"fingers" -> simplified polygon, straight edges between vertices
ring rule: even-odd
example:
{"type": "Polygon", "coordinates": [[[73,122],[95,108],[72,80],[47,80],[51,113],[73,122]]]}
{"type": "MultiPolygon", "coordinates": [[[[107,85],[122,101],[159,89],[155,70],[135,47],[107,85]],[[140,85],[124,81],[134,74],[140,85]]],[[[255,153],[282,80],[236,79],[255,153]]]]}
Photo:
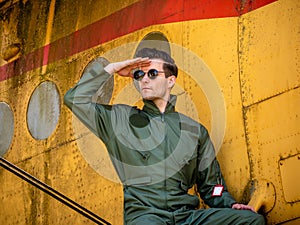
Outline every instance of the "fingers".
{"type": "Polygon", "coordinates": [[[131,71],[137,68],[150,65],[150,61],[149,58],[144,58],[138,57],[140,58],[136,58],[118,62],[112,63],[111,63],[104,68],[109,74],[117,73],[122,76],[132,76],[131,71]]]}
{"type": "Polygon", "coordinates": [[[140,58],[131,59],[126,61],[126,66],[132,68],[130,69],[135,69],[141,67],[150,65],[150,61],[148,57],[147,58],[143,58],[139,57],[140,58]]]}
{"type": "Polygon", "coordinates": [[[122,76],[127,76],[132,77],[132,71],[138,68],[140,68],[144,66],[148,66],[150,65],[150,61],[149,58],[134,58],[136,59],[131,59],[127,60],[117,63],[115,64],[117,64],[115,72],[122,76]]]}
{"type": "Polygon", "coordinates": [[[232,205],[233,210],[234,209],[241,210],[250,210],[254,212],[256,212],[253,207],[249,205],[239,204],[236,204],[232,205]]]}

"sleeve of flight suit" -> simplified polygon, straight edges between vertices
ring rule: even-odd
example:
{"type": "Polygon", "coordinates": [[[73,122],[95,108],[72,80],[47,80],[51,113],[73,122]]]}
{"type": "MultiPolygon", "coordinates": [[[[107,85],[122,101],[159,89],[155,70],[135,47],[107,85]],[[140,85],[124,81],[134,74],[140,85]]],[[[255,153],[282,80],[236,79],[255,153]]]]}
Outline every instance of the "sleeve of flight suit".
{"type": "Polygon", "coordinates": [[[206,129],[202,127],[201,135],[202,135],[199,147],[198,159],[199,163],[198,169],[197,188],[199,193],[201,197],[208,206],[218,208],[230,208],[236,201],[231,195],[228,191],[220,169],[218,161],[216,160],[214,147],[209,137],[208,133],[206,129]],[[219,184],[225,186],[223,191],[222,196],[212,196],[213,188],[219,184]]]}
{"type": "Polygon", "coordinates": [[[110,129],[110,123],[108,123],[111,109],[111,106],[107,105],[103,105],[97,104],[92,101],[93,96],[95,95],[99,88],[103,86],[112,75],[111,75],[105,71],[102,64],[95,61],[88,66],[84,72],[82,77],[77,84],[66,93],[64,97],[64,102],[67,107],[79,118],[82,123],[86,126],[95,134],[103,140],[104,142],[108,140],[112,129],[110,129]],[[101,134],[98,133],[101,132],[101,134]]]}

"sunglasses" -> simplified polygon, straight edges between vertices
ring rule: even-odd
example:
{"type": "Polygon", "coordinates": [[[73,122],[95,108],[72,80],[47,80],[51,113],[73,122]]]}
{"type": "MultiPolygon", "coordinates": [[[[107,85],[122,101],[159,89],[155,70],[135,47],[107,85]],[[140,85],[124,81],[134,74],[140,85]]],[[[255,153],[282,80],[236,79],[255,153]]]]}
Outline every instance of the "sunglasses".
{"type": "MultiPolygon", "coordinates": [[[[159,74],[160,73],[164,73],[164,71],[159,71],[155,69],[151,69],[147,72],[147,76],[151,79],[155,79],[159,74]]],[[[134,79],[138,81],[141,81],[145,75],[146,73],[142,70],[136,70],[133,75],[134,79]]]]}

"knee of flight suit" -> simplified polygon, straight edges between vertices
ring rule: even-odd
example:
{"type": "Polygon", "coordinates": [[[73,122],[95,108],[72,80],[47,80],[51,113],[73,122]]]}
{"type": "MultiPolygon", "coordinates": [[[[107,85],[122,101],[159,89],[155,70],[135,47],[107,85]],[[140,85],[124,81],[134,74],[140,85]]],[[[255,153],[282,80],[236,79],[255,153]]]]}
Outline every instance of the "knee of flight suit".
{"type": "Polygon", "coordinates": [[[253,223],[251,224],[256,225],[264,225],[265,223],[265,219],[262,215],[258,214],[255,214],[253,223]]]}
{"type": "Polygon", "coordinates": [[[147,215],[140,216],[137,218],[133,220],[126,223],[126,225],[144,225],[146,224],[165,225],[167,224],[165,220],[164,220],[160,217],[156,215],[152,214],[145,214],[147,215]]]}

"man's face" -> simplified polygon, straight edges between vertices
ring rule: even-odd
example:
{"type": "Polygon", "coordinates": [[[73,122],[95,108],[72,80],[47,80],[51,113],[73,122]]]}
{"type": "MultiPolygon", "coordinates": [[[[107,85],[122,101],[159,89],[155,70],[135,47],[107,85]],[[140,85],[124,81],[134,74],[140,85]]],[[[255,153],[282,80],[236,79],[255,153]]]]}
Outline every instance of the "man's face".
{"type": "Polygon", "coordinates": [[[151,69],[155,69],[158,71],[164,71],[163,69],[163,65],[164,61],[160,59],[153,59],[149,60],[151,61],[150,65],[146,67],[141,67],[141,71],[142,70],[146,73],[144,77],[139,81],[138,82],[141,94],[143,99],[155,101],[156,100],[161,100],[168,101],[169,99],[171,89],[174,84],[175,80],[175,76],[170,76],[166,78],[164,73],[159,73],[158,76],[153,79],[149,79],[147,72],[151,69]]]}

